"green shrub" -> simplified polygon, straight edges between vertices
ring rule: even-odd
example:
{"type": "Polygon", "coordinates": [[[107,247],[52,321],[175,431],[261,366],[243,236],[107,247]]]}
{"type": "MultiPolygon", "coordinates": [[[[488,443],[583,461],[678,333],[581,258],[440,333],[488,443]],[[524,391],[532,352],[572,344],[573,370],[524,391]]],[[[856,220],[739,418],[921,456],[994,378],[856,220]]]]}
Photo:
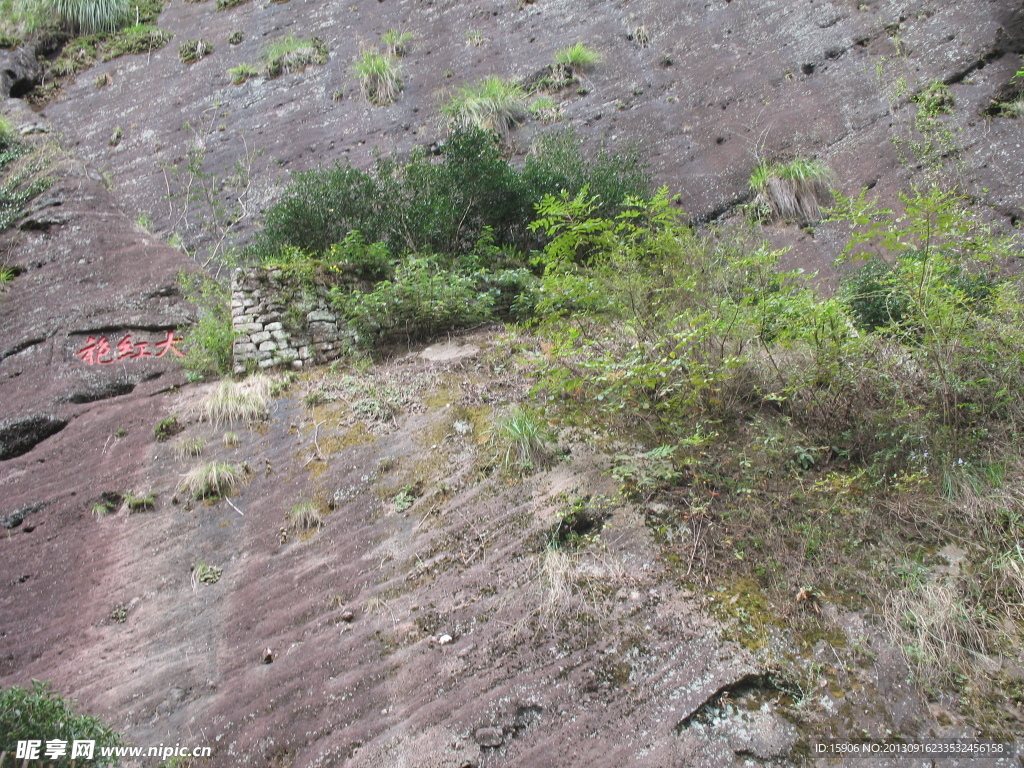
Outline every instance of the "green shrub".
{"type": "Polygon", "coordinates": [[[198,308],[198,320],[183,333],[185,340],[183,347],[185,356],[182,363],[191,377],[196,378],[229,374],[232,370],[234,334],[230,310],[230,291],[227,286],[203,273],[179,273],[179,282],[184,297],[198,308]]]}
{"type": "Polygon", "coordinates": [[[264,230],[249,251],[261,261],[281,260],[289,247],[317,259],[356,230],[365,243],[384,242],[396,259],[409,252],[460,254],[472,252],[487,230],[498,248],[514,248],[525,252],[542,244],[542,236],[527,229],[536,204],[546,195],[568,190],[574,194],[586,185],[598,199],[598,215],[614,215],[627,195],[646,194],[649,188],[648,175],[635,150],[586,158],[577,135],[568,130],[541,135],[521,170],[509,165],[500,148],[484,131],[454,133],[442,147],[439,163],[420,150],[403,163],[391,158],[378,158],[374,175],[343,165],[298,174],[266,216],[264,230]]]}
{"type": "Polygon", "coordinates": [[[327,47],[321,38],[315,37],[308,39],[297,38],[293,35],[289,35],[268,45],[264,52],[263,61],[263,74],[269,78],[276,78],[290,73],[299,72],[312,65],[324,65],[328,58],[327,47]]]}
{"type": "Polygon", "coordinates": [[[465,131],[474,128],[495,133],[502,139],[530,113],[526,105],[527,94],[521,86],[496,76],[491,76],[470,85],[457,88],[455,93],[441,109],[452,131],[465,131]]]}
{"type": "Polygon", "coordinates": [[[489,318],[492,305],[491,295],[478,293],[475,279],[471,276],[452,271],[439,265],[436,259],[424,257],[410,257],[396,268],[394,278],[378,283],[371,292],[353,292],[340,300],[342,309],[357,335],[360,346],[373,347],[383,343],[418,341],[454,329],[472,326],[489,318]]]}
{"type": "MultiPolygon", "coordinates": [[[[53,691],[49,683],[33,680],[30,688],[15,686],[0,690],[0,754],[14,755],[19,741],[44,739],[65,741],[70,746],[74,740],[95,740],[94,765],[117,765],[117,757],[103,757],[100,751],[104,748],[124,746],[121,736],[98,718],[76,713],[74,701],[66,701],[53,691]]],[[[68,756],[48,763],[57,766],[70,766],[76,763],[68,756]]]]}
{"type": "Polygon", "coordinates": [[[369,101],[376,105],[385,105],[393,103],[402,89],[402,84],[398,65],[392,58],[373,50],[365,50],[353,66],[353,70],[359,81],[362,92],[369,101]]]}

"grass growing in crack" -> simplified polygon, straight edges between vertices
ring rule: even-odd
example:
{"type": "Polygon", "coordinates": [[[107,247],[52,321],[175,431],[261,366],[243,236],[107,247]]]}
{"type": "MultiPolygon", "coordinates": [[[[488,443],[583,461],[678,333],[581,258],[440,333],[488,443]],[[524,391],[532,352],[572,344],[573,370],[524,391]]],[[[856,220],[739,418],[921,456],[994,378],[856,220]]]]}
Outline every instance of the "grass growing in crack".
{"type": "Polygon", "coordinates": [[[526,470],[536,467],[546,459],[548,455],[546,445],[551,441],[551,436],[541,417],[534,412],[522,407],[517,407],[495,424],[491,439],[505,445],[503,463],[506,471],[515,467],[526,470]]]}
{"type": "Polygon", "coordinates": [[[308,531],[317,530],[323,525],[323,515],[317,506],[311,502],[305,502],[294,506],[287,516],[288,523],[297,531],[308,531]]]}
{"type": "Polygon", "coordinates": [[[324,65],[328,58],[327,47],[321,38],[315,37],[308,39],[297,38],[293,35],[289,35],[270,44],[265,50],[263,58],[263,74],[269,78],[276,78],[290,73],[299,72],[312,65],[324,65]]]}
{"type": "Polygon", "coordinates": [[[381,40],[385,48],[386,54],[394,58],[400,58],[406,56],[409,52],[410,44],[415,36],[410,30],[400,31],[396,29],[390,29],[381,36],[381,40]]]}
{"type": "Polygon", "coordinates": [[[578,42],[574,45],[561,49],[555,53],[554,60],[557,65],[570,67],[579,71],[585,71],[595,66],[602,61],[602,56],[597,52],[582,42],[578,42]]]}
{"type": "Polygon", "coordinates": [[[177,415],[172,415],[155,424],[153,431],[156,442],[164,442],[174,435],[182,431],[183,427],[179,424],[177,415]]]}
{"type": "Polygon", "coordinates": [[[179,484],[178,491],[185,493],[196,500],[221,498],[229,495],[238,489],[245,482],[248,473],[242,465],[222,462],[211,462],[194,468],[185,475],[179,484]]]}
{"type": "Polygon", "coordinates": [[[205,439],[198,437],[194,438],[188,438],[181,441],[175,448],[175,455],[179,461],[183,461],[189,458],[194,458],[202,455],[206,445],[205,439]]]}
{"type": "Polygon", "coordinates": [[[361,91],[370,102],[378,106],[390,104],[395,100],[402,89],[402,84],[398,64],[390,57],[373,50],[365,50],[353,66],[353,70],[359,80],[361,91]]]}
{"type": "Polygon", "coordinates": [[[986,650],[994,644],[996,621],[964,594],[964,585],[958,585],[955,581],[930,582],[915,589],[899,591],[890,595],[885,607],[886,624],[892,636],[900,641],[907,661],[921,682],[929,686],[953,683],[959,677],[970,679],[980,672],[987,660],[986,650]]]}
{"type": "Polygon", "coordinates": [[[209,41],[201,39],[195,39],[180,43],[178,51],[178,56],[181,61],[186,64],[192,64],[197,62],[206,56],[213,52],[213,46],[209,41]]]}
{"type": "Polygon", "coordinates": [[[231,77],[233,84],[238,85],[242,84],[251,78],[258,76],[260,72],[259,68],[253,65],[247,63],[243,63],[235,67],[229,69],[228,73],[231,77]]]}
{"type": "Polygon", "coordinates": [[[503,138],[522,120],[530,113],[526,105],[527,94],[521,86],[493,75],[470,85],[460,87],[441,110],[447,119],[451,130],[467,130],[475,128],[492,132],[503,138]]]}
{"type": "Polygon", "coordinates": [[[132,491],[128,491],[124,497],[122,508],[129,514],[140,512],[154,508],[156,504],[156,497],[153,492],[139,493],[132,491]]]}
{"type": "Polygon", "coordinates": [[[240,383],[229,380],[222,381],[212,392],[205,397],[199,408],[200,419],[211,422],[216,426],[226,423],[231,424],[239,422],[251,425],[266,418],[268,414],[273,382],[268,376],[256,375],[240,383]]]}
{"type": "Polygon", "coordinates": [[[832,172],[823,162],[811,159],[798,158],[788,163],[761,163],[750,178],[749,185],[755,196],[755,209],[761,218],[792,221],[796,221],[805,227],[820,220],[822,213],[821,209],[831,201],[832,172]]]}

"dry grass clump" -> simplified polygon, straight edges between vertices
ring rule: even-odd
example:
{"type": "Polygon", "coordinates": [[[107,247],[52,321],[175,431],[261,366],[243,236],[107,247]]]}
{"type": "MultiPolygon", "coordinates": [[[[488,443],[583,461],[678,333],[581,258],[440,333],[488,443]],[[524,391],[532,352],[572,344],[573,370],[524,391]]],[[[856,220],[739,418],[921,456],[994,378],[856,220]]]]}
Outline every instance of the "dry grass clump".
{"type": "Polygon", "coordinates": [[[178,443],[175,449],[175,455],[179,461],[183,461],[189,458],[199,457],[204,451],[206,444],[205,439],[198,437],[193,438],[187,438],[178,443]]]}
{"type": "Polygon", "coordinates": [[[305,502],[297,505],[288,513],[287,518],[288,523],[297,531],[309,531],[319,529],[323,523],[323,515],[316,505],[310,502],[305,502]]]}
{"type": "Polygon", "coordinates": [[[248,473],[242,465],[222,462],[211,462],[197,467],[188,472],[179,483],[178,491],[184,493],[197,500],[221,498],[229,495],[237,490],[246,480],[248,473]]]}
{"type": "Polygon", "coordinates": [[[755,204],[763,218],[797,222],[804,226],[813,224],[822,218],[822,206],[827,206],[832,200],[831,185],[834,175],[821,161],[798,158],[786,164],[772,163],[762,163],[751,176],[749,184],[755,195],[755,204]]]}
{"type": "Polygon", "coordinates": [[[256,375],[240,383],[229,380],[222,381],[202,402],[199,409],[199,419],[211,422],[216,426],[240,422],[249,425],[266,418],[268,414],[273,382],[268,376],[256,375]]]}
{"type": "Polygon", "coordinates": [[[941,684],[955,681],[957,677],[974,678],[979,664],[989,663],[985,650],[992,645],[994,626],[991,616],[963,594],[962,586],[955,580],[929,582],[915,590],[896,592],[890,595],[885,606],[885,618],[890,633],[901,642],[906,659],[921,681],[927,684],[941,684]]]}
{"type": "Polygon", "coordinates": [[[321,38],[316,37],[306,40],[289,35],[270,44],[265,51],[263,59],[263,71],[265,76],[269,78],[275,78],[289,73],[300,72],[312,65],[324,65],[328,58],[327,47],[321,38]]]}
{"type": "Polygon", "coordinates": [[[374,50],[365,50],[353,66],[353,70],[359,80],[362,93],[372,103],[379,106],[387,105],[395,101],[402,88],[402,84],[399,65],[396,60],[389,56],[374,50]]]}

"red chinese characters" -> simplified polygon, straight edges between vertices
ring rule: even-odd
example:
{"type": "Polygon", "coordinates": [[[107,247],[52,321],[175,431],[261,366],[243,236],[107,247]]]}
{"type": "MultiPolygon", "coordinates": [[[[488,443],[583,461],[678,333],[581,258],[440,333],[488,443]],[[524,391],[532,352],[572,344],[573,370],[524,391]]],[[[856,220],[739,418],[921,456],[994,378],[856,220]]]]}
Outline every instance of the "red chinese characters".
{"type": "Polygon", "coordinates": [[[152,344],[155,352],[150,351],[151,342],[143,340],[137,342],[130,333],[125,334],[112,348],[107,336],[94,337],[89,335],[84,346],[75,353],[80,360],[88,365],[109,364],[120,361],[154,357],[161,358],[170,353],[174,356],[184,357],[183,353],[176,347],[183,339],[175,335],[173,331],[167,331],[166,337],[161,341],[152,344]]]}

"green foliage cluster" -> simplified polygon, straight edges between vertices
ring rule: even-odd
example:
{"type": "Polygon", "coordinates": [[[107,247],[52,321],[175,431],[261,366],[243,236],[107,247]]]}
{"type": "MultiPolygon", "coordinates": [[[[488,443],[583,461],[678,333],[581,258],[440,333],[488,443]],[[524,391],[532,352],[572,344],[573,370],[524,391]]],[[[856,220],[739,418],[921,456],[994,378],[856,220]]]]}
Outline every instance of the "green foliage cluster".
{"type": "MultiPolygon", "coordinates": [[[[17,139],[15,129],[5,120],[0,120],[0,233],[10,227],[20,218],[29,202],[48,187],[50,182],[45,173],[45,163],[38,153],[30,154],[29,147],[17,139]]],[[[7,269],[5,274],[13,280],[13,270],[7,269]]]]}
{"type": "Polygon", "coordinates": [[[525,252],[542,242],[526,228],[533,216],[534,206],[547,194],[556,194],[564,189],[574,193],[587,183],[602,215],[613,215],[626,195],[647,193],[648,178],[634,151],[612,155],[602,153],[590,160],[582,155],[579,138],[570,131],[553,131],[540,137],[522,169],[508,164],[499,146],[483,131],[456,132],[441,148],[438,160],[421,151],[415,153],[405,162],[379,156],[374,173],[367,173],[346,165],[300,173],[267,214],[264,231],[250,251],[262,261],[279,260],[287,247],[317,258],[357,230],[367,242],[384,242],[393,254],[420,253],[465,254],[474,248],[487,228],[493,233],[495,245],[525,252]]]}
{"type": "Polygon", "coordinates": [[[554,61],[558,65],[571,67],[575,70],[583,71],[592,67],[601,62],[602,55],[580,41],[573,45],[559,50],[555,53],[554,61]]]}
{"type": "Polygon", "coordinates": [[[290,268],[340,274],[334,300],[363,345],[413,340],[495,319],[523,320],[533,311],[535,275],[530,271],[530,250],[543,243],[543,235],[528,228],[535,205],[547,194],[588,185],[600,195],[599,210],[613,215],[626,195],[645,192],[646,180],[634,154],[602,155],[588,164],[579,151],[579,140],[569,131],[544,136],[521,169],[508,164],[492,135],[482,131],[456,132],[442,148],[437,160],[420,150],[406,162],[379,156],[374,174],[343,166],[300,174],[268,214],[263,233],[249,251],[256,259],[290,268]]]}
{"type": "Polygon", "coordinates": [[[231,373],[234,335],[230,311],[230,288],[209,275],[197,273],[180,273],[179,278],[183,296],[197,308],[199,320],[184,333],[185,339],[183,349],[185,356],[183,364],[190,377],[198,379],[208,376],[226,375],[231,373]]]}
{"type": "MultiPolygon", "coordinates": [[[[67,701],[54,692],[49,683],[34,680],[29,688],[14,686],[0,690],[0,754],[15,755],[18,741],[44,738],[50,740],[64,740],[70,745],[74,740],[94,740],[96,744],[94,763],[99,766],[116,765],[118,761],[116,757],[101,757],[101,748],[123,746],[122,737],[98,718],[75,712],[75,701],[67,701]]],[[[73,764],[68,756],[49,762],[53,766],[69,766],[73,764]]]]}
{"type": "MultiPolygon", "coordinates": [[[[876,207],[863,197],[845,202],[846,218],[855,226],[848,257],[861,257],[869,243],[895,261],[891,268],[872,262],[868,271],[853,273],[837,297],[824,298],[798,274],[778,271],[778,254],[764,244],[700,236],[680,222],[664,189],[651,201],[636,200],[615,218],[596,216],[586,193],[546,198],[536,225],[552,236],[543,256],[545,269],[537,310],[553,346],[544,385],[573,402],[598,423],[609,422],[660,445],[682,440],[701,445],[725,429],[770,408],[788,418],[811,446],[824,446],[827,457],[857,462],[881,478],[918,471],[940,476],[943,466],[970,461],[995,445],[1015,443],[1024,408],[1016,394],[1024,383],[1024,308],[1015,281],[987,273],[988,262],[1012,255],[1012,246],[972,218],[956,195],[933,189],[904,196],[902,216],[876,207]]],[[[821,456],[803,451],[813,465],[821,456]]]]}

